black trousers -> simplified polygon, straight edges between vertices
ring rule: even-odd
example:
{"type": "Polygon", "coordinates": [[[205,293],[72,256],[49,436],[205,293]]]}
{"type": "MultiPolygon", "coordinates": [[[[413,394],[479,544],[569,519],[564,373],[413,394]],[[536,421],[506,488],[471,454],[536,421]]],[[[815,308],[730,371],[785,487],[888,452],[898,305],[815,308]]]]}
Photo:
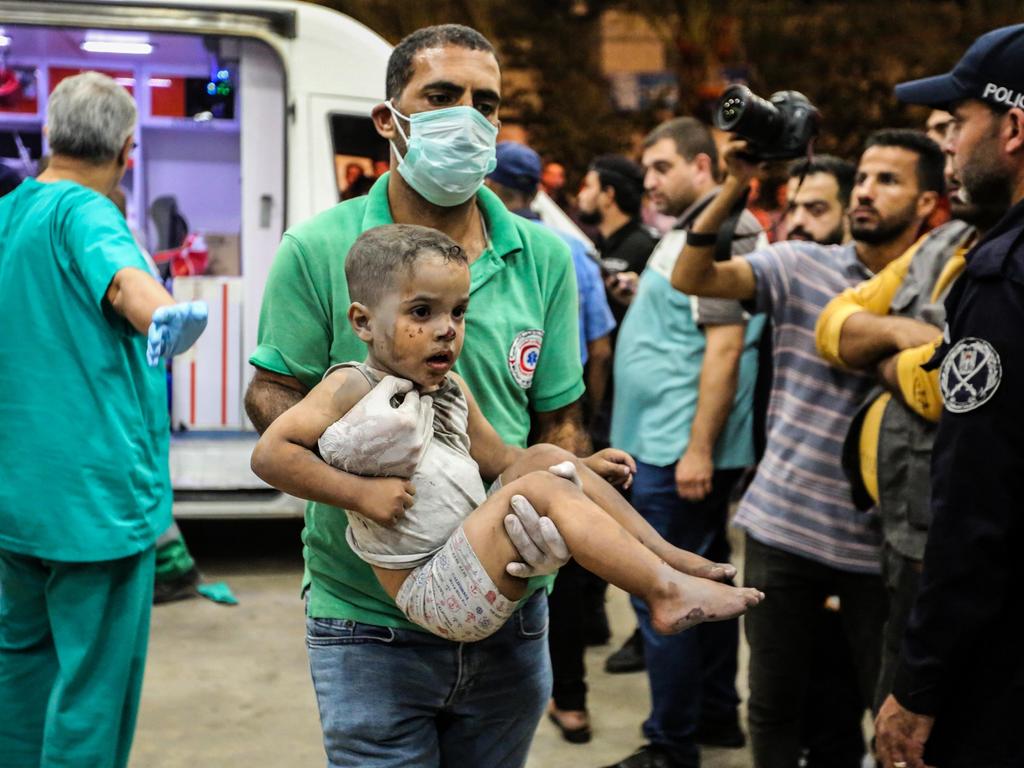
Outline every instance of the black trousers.
{"type": "Polygon", "coordinates": [[[815,639],[824,601],[830,595],[839,595],[843,632],[854,662],[862,703],[866,704],[872,700],[879,673],[882,629],[887,615],[886,593],[880,576],[845,572],[761,543],[747,535],[744,583],[765,591],[766,601],[745,615],[746,634],[750,648],[750,676],[749,725],[756,768],[794,768],[799,758],[801,743],[801,728],[809,680],[813,666],[815,639]]]}
{"type": "Polygon", "coordinates": [[[802,747],[806,755],[807,768],[860,768],[866,748],[862,723],[866,703],[861,694],[853,655],[847,642],[841,613],[822,608],[815,628],[809,676],[802,723],[802,747]]]}
{"type": "Polygon", "coordinates": [[[881,667],[874,698],[874,710],[877,711],[892,689],[896,668],[899,660],[902,641],[911,609],[918,593],[922,563],[905,557],[887,545],[883,548],[883,576],[889,599],[889,612],[884,628],[881,667]]]}
{"type": "Polygon", "coordinates": [[[579,566],[574,559],[560,569],[549,598],[549,629],[548,638],[553,674],[553,699],[558,710],[585,710],[587,690],[584,659],[585,647],[585,628],[588,612],[594,610],[593,601],[597,599],[603,600],[602,580],[579,566]]]}

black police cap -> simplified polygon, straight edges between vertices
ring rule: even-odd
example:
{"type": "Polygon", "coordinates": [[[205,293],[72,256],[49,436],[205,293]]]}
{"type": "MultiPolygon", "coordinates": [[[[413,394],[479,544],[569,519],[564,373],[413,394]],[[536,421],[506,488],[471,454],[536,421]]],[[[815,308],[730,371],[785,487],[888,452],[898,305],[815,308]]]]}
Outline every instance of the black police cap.
{"type": "Polygon", "coordinates": [[[1024,23],[993,30],[977,38],[950,73],[897,84],[894,93],[900,101],[946,110],[956,103],[968,99],[980,99],[995,107],[1004,109],[1016,107],[1024,108],[1024,23]]]}

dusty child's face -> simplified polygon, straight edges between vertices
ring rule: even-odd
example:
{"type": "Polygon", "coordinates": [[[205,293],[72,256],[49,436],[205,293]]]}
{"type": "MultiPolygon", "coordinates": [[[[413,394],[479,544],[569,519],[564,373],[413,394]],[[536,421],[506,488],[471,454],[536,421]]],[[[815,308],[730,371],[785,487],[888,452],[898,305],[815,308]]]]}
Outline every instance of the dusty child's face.
{"type": "Polygon", "coordinates": [[[424,391],[436,389],[440,385],[460,354],[464,338],[464,319],[469,300],[470,276],[468,265],[455,259],[447,259],[437,254],[428,254],[419,257],[399,279],[395,289],[386,293],[372,310],[370,325],[372,338],[368,343],[372,365],[395,375],[412,381],[424,391]]]}

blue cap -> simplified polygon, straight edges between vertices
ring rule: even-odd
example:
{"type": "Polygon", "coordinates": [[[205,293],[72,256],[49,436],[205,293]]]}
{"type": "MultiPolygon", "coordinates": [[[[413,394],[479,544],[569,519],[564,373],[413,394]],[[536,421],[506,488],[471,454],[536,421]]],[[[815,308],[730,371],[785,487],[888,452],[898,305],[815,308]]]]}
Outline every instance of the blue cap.
{"type": "Polygon", "coordinates": [[[542,165],[540,157],[534,150],[525,145],[510,141],[503,141],[496,144],[496,169],[487,177],[502,185],[526,194],[531,194],[535,192],[540,179],[542,165]]]}
{"type": "Polygon", "coordinates": [[[1024,108],[1024,23],[993,30],[977,38],[950,73],[897,84],[895,88],[896,98],[903,102],[945,109],[964,99],[979,99],[995,107],[1004,109],[1016,107],[1024,108]]]}

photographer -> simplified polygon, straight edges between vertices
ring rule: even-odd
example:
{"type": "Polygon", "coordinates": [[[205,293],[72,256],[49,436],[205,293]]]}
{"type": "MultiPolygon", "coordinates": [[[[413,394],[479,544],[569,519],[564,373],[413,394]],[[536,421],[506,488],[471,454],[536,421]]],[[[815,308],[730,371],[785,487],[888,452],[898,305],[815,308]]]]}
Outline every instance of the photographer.
{"type": "Polygon", "coordinates": [[[874,519],[854,508],[849,483],[841,468],[841,450],[851,419],[873,384],[865,374],[832,369],[817,355],[813,336],[818,313],[832,297],[884,267],[909,247],[942,191],[943,154],[934,143],[916,132],[891,130],[872,134],[860,159],[848,218],[853,242],[839,247],[806,242],[782,242],[741,259],[714,261],[714,247],[717,232],[758,170],[745,140],[732,139],[724,152],[729,172],[719,195],[698,218],[672,273],[672,286],[684,293],[750,301],[754,310],[770,314],[774,327],[774,372],[766,452],[743,499],[735,522],[746,531],[746,583],[763,589],[772,596],[745,624],[751,651],[749,716],[755,763],[761,768],[797,764],[801,715],[812,651],[807,630],[828,594],[840,596],[848,641],[854,654],[864,703],[870,702],[878,672],[886,598],[879,574],[880,536],[874,519]]]}

